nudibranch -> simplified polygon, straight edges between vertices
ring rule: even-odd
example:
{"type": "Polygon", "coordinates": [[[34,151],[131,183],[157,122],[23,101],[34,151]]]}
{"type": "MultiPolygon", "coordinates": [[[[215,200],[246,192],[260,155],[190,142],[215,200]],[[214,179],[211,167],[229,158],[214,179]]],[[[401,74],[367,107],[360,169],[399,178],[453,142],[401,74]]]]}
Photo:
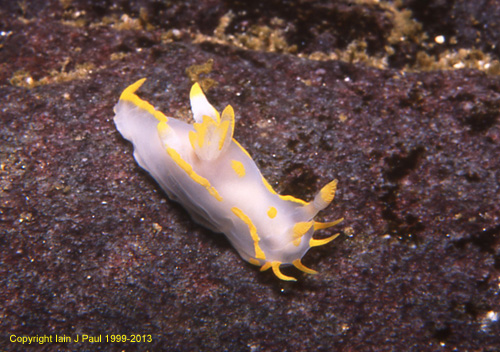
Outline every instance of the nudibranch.
{"type": "Polygon", "coordinates": [[[194,220],[215,232],[223,232],[242,258],[252,264],[259,266],[261,271],[271,268],[279,280],[296,281],[293,277],[285,275],[280,271],[280,265],[292,265],[309,274],[318,273],[302,264],[301,259],[310,248],[327,244],[340,234],[323,239],[314,239],[313,234],[316,230],[328,228],[339,223],[342,219],[331,222],[314,222],[315,215],[331,203],[335,195],[337,180],[332,181],[323,187],[311,202],[307,202],[289,195],[278,195],[263,176],[248,152],[233,138],[235,119],[233,108],[229,105],[220,114],[208,101],[198,83],[193,85],[189,94],[194,123],[190,124],[175,118],[168,117],[135,94],[146,79],[141,79],[125,89],[114,109],[115,113],[114,121],[120,134],[134,145],[134,159],[157,181],[171,199],[183,205],[194,220]]]}

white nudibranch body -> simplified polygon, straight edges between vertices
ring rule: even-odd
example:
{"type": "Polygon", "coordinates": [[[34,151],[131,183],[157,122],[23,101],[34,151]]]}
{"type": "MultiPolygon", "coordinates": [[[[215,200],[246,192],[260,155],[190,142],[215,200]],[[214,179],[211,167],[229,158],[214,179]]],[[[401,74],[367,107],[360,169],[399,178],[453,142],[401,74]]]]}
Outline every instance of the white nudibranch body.
{"type": "Polygon", "coordinates": [[[284,275],[280,270],[280,265],[293,265],[304,272],[312,274],[317,272],[302,265],[301,259],[309,248],[326,244],[336,238],[339,234],[323,239],[312,239],[314,231],[334,226],[343,219],[325,223],[313,221],[315,215],[330,204],[334,197],[337,181],[333,181],[324,186],[310,203],[291,196],[278,195],[263,177],[250,155],[233,137],[235,121],[233,107],[227,106],[221,114],[208,102],[198,83],[193,85],[190,94],[194,123],[190,124],[171,117],[167,117],[147,102],[138,97],[135,93],[146,79],[141,79],[124,90],[114,110],[116,115],[114,119],[117,128],[124,138],[133,143],[134,157],[140,166],[149,172],[171,198],[184,206],[195,221],[216,232],[223,232],[244,260],[261,267],[261,271],[271,268],[277,277],[283,280],[296,281],[293,277],[284,275]]]}

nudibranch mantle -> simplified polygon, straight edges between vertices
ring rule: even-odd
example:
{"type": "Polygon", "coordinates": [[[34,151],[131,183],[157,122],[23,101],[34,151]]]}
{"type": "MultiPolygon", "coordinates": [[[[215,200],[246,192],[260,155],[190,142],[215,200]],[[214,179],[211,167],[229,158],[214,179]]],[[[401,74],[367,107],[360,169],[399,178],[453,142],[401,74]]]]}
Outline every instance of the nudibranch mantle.
{"type": "Polygon", "coordinates": [[[141,79],[125,89],[114,109],[115,113],[114,121],[118,130],[134,147],[134,157],[140,166],[149,172],[171,198],[185,207],[195,221],[216,232],[223,232],[243,259],[261,267],[261,271],[271,268],[278,278],[289,281],[297,281],[292,277],[285,275],[280,271],[280,265],[293,265],[304,272],[312,274],[317,272],[302,265],[301,259],[309,248],[326,244],[336,238],[339,234],[323,239],[316,239],[312,237],[315,230],[327,228],[338,224],[342,219],[331,222],[316,222],[313,217],[332,202],[336,191],[337,179],[324,186],[310,203],[291,196],[278,195],[264,178],[250,155],[233,137],[235,120],[233,108],[228,105],[221,114],[209,103],[198,83],[191,87],[190,100],[195,123],[191,124],[165,115],[135,93],[146,79],[141,79]]]}

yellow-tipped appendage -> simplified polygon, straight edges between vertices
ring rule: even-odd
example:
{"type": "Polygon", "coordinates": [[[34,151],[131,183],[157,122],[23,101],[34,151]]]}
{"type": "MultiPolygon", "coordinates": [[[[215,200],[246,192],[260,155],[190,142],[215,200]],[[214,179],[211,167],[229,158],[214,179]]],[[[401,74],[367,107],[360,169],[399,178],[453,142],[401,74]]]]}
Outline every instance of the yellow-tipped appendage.
{"type": "Polygon", "coordinates": [[[315,239],[311,238],[309,242],[309,246],[311,247],[315,247],[324,245],[332,241],[340,235],[340,233],[338,233],[336,234],[324,239],[315,239]]]}
{"type": "MultiPolygon", "coordinates": [[[[281,272],[280,267],[282,263],[278,261],[274,261],[272,262],[268,262],[264,263],[260,269],[260,271],[264,271],[270,269],[268,268],[272,268],[274,274],[280,279],[286,281],[297,281],[296,278],[289,276],[285,275],[281,272]]],[[[318,272],[309,268],[308,268],[302,264],[300,259],[296,259],[298,260],[293,261],[293,265],[298,269],[306,273],[311,274],[317,274],[318,272]]]]}
{"type": "Polygon", "coordinates": [[[333,180],[322,188],[320,191],[320,195],[321,197],[324,202],[329,204],[333,201],[335,194],[338,182],[338,180],[333,180]]]}
{"type": "Polygon", "coordinates": [[[337,180],[333,180],[323,187],[318,194],[317,194],[312,202],[315,210],[318,211],[325,209],[333,200],[335,195],[336,190],[338,181],[337,180]]]}
{"type": "Polygon", "coordinates": [[[340,219],[330,222],[314,222],[314,229],[315,231],[332,227],[338,224],[344,220],[344,218],[340,218],[340,219]]]}
{"type": "Polygon", "coordinates": [[[318,272],[312,269],[308,268],[301,263],[301,259],[295,259],[292,264],[298,269],[304,272],[309,274],[313,274],[313,275],[318,273],[318,272]]]}
{"type": "MultiPolygon", "coordinates": [[[[295,246],[299,246],[302,239],[306,233],[308,233],[312,227],[313,231],[330,228],[338,224],[345,219],[341,218],[331,222],[319,222],[315,221],[299,222],[294,225],[292,229],[292,242],[295,246]]],[[[334,197],[337,184],[337,179],[324,186],[311,203],[305,203],[305,206],[317,206],[317,202],[319,199],[319,204],[322,209],[332,202],[334,197]]],[[[279,279],[287,281],[296,281],[296,279],[290,276],[285,275],[280,271],[280,267],[283,263],[279,261],[266,261],[261,266],[260,271],[264,271],[272,268],[273,272],[279,279]]],[[[311,238],[309,241],[309,248],[325,245],[332,241],[340,235],[340,232],[329,237],[322,239],[317,239],[311,238]]],[[[300,258],[293,261],[291,264],[300,270],[308,274],[317,274],[318,272],[303,265],[300,258]]],[[[263,181],[267,188],[274,194],[275,193],[267,182],[263,178],[263,181]]],[[[254,259],[250,262],[255,265],[260,265],[260,261],[254,259]]]]}
{"type": "Polygon", "coordinates": [[[278,261],[275,261],[271,262],[266,262],[260,269],[260,271],[264,271],[269,269],[271,267],[275,276],[282,280],[287,281],[297,281],[297,279],[293,277],[285,275],[281,272],[279,267],[282,263],[278,261]]]}
{"type": "Polygon", "coordinates": [[[308,203],[298,198],[294,197],[290,195],[281,195],[276,192],[264,177],[262,177],[262,181],[264,185],[270,193],[277,195],[280,199],[287,201],[291,201],[297,203],[301,205],[307,205],[308,203]]]}
{"type": "Polygon", "coordinates": [[[197,122],[201,122],[202,117],[206,115],[214,119],[217,124],[220,122],[220,116],[218,112],[208,101],[199,83],[195,83],[191,88],[190,92],[190,96],[191,106],[193,114],[194,120],[197,122]]]}
{"type": "Polygon", "coordinates": [[[196,122],[193,124],[194,130],[189,132],[189,139],[191,146],[199,158],[203,160],[215,160],[231,143],[234,131],[235,117],[233,108],[229,105],[222,111],[222,118],[219,114],[207,101],[199,85],[194,84],[190,94],[192,103],[193,113],[196,122]],[[206,114],[199,116],[204,110],[206,114]]]}
{"type": "Polygon", "coordinates": [[[167,122],[168,118],[160,111],[156,110],[149,102],[145,101],[138,97],[135,93],[142,85],[146,80],[144,77],[126,88],[122,93],[119,100],[128,101],[132,103],[139,108],[144,110],[148,112],[154,116],[159,122],[167,122]]]}
{"type": "Polygon", "coordinates": [[[282,274],[279,268],[281,264],[280,262],[276,261],[275,261],[271,263],[271,266],[274,274],[280,279],[286,281],[297,281],[297,279],[293,277],[282,274]]]}

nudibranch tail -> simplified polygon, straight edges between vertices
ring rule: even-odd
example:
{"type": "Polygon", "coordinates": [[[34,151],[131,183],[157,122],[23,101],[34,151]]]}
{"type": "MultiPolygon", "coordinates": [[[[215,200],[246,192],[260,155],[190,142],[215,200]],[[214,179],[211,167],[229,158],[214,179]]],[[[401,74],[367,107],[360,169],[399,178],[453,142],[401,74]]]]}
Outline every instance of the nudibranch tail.
{"type": "Polygon", "coordinates": [[[314,232],[337,225],[344,219],[328,222],[318,222],[313,219],[318,212],[324,209],[333,201],[337,186],[337,179],[328,183],[317,193],[312,201],[308,202],[289,195],[279,195],[265,179],[250,155],[234,138],[235,116],[233,108],[229,105],[220,114],[208,101],[199,84],[195,83],[190,90],[190,99],[194,122],[190,124],[175,118],[166,116],[135,93],[146,80],[141,78],[124,90],[115,109],[115,123],[122,136],[134,144],[134,157],[141,167],[148,171],[165,191],[170,198],[182,204],[194,220],[214,231],[224,233],[243,259],[260,267],[261,272],[271,268],[275,276],[284,281],[297,281],[294,277],[283,274],[279,267],[291,265],[308,274],[316,274],[316,271],[303,265],[301,259],[310,248],[327,244],[340,234],[321,239],[313,239],[314,232]]]}

